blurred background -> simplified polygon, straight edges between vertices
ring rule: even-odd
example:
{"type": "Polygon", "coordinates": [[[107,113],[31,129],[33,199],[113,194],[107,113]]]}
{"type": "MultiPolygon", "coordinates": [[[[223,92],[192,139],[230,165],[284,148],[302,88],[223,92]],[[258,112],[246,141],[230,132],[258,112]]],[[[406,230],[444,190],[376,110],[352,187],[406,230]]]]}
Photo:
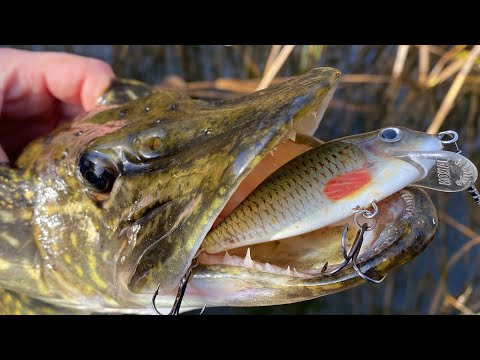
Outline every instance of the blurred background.
{"type": "MultiPolygon", "coordinates": [[[[480,78],[480,46],[454,45],[339,45],[264,45],[229,46],[213,45],[41,45],[37,46],[12,46],[17,48],[40,51],[63,51],[98,58],[111,64],[117,76],[137,79],[163,87],[182,88],[194,97],[208,99],[225,99],[248,93],[319,66],[337,67],[342,73],[338,87],[316,135],[326,141],[348,135],[368,131],[395,124],[433,133],[445,130],[456,130],[460,135],[459,145],[463,154],[469,158],[480,168],[480,114],[479,110],[480,78]]],[[[468,193],[448,194],[429,192],[437,207],[440,223],[438,232],[432,244],[417,258],[393,272],[380,285],[368,284],[333,295],[297,304],[259,308],[207,308],[207,314],[480,314],[480,210],[468,193]]]]}

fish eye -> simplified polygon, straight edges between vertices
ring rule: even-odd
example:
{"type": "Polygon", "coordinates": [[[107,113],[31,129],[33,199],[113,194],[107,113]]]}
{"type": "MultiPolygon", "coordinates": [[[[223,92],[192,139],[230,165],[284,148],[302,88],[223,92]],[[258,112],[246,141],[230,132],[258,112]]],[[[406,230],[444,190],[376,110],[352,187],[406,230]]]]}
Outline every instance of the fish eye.
{"type": "Polygon", "coordinates": [[[389,142],[396,142],[400,140],[402,136],[402,133],[400,129],[392,127],[388,127],[390,128],[385,128],[380,131],[378,136],[382,141],[389,142]]]}
{"type": "Polygon", "coordinates": [[[97,192],[102,193],[110,192],[116,179],[118,176],[118,171],[116,167],[106,156],[102,156],[98,154],[87,153],[82,155],[79,162],[79,170],[83,178],[91,188],[97,192]]]}

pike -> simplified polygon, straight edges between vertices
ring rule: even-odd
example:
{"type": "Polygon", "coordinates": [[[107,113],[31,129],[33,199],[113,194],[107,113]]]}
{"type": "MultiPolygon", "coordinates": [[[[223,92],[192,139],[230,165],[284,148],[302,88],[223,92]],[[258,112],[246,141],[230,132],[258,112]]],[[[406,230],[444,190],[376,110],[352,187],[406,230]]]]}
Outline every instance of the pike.
{"type": "MultiPolygon", "coordinates": [[[[361,196],[368,188],[377,191],[387,187],[386,182],[375,178],[377,167],[364,169],[365,160],[375,155],[375,147],[368,149],[354,140],[326,146],[323,155],[316,153],[317,140],[311,137],[317,128],[341,73],[334,68],[318,68],[280,84],[240,98],[213,104],[191,98],[174,90],[159,91],[139,82],[115,80],[100,100],[98,109],[62,125],[52,133],[31,143],[23,152],[14,167],[0,164],[0,312],[10,314],[87,313],[119,313],[152,314],[151,296],[158,287],[157,307],[172,307],[179,283],[200,249],[232,249],[209,254],[204,251],[193,271],[183,302],[185,307],[220,306],[259,306],[299,302],[350,288],[365,282],[350,266],[332,276],[326,278],[317,272],[327,262],[333,265],[342,262],[339,242],[342,227],[334,223],[336,218],[351,222],[351,203],[362,206],[375,197],[380,210],[379,227],[367,234],[357,265],[370,276],[379,276],[417,256],[432,240],[437,224],[435,208],[424,190],[407,188],[394,192],[361,196]],[[290,175],[304,190],[279,189],[292,181],[283,178],[276,189],[283,197],[278,199],[278,209],[256,207],[257,216],[249,218],[255,223],[265,214],[273,214],[286,228],[260,226],[261,239],[268,239],[273,234],[281,234],[279,240],[261,242],[244,226],[236,233],[235,248],[215,239],[216,229],[204,240],[218,218],[247,182],[258,185],[263,176],[253,179],[264,170],[267,177],[275,162],[268,154],[277,147],[276,154],[292,148],[291,158],[313,147],[309,156],[317,162],[317,170],[302,168],[300,173],[289,165],[282,172],[295,171],[290,175]],[[313,203],[326,220],[313,225],[309,212],[313,203]],[[302,234],[296,233],[295,224],[286,217],[304,220],[302,234]],[[328,160],[337,167],[323,170],[319,164],[328,160]],[[316,189],[305,180],[314,178],[322,179],[316,189]],[[255,245],[243,247],[252,238],[255,245]],[[349,190],[340,189],[339,184],[348,185],[349,190]]],[[[410,182],[391,173],[388,182],[410,182]]],[[[267,187],[254,195],[258,202],[267,187]]],[[[354,234],[348,234],[348,244],[353,241],[354,234]]]]}

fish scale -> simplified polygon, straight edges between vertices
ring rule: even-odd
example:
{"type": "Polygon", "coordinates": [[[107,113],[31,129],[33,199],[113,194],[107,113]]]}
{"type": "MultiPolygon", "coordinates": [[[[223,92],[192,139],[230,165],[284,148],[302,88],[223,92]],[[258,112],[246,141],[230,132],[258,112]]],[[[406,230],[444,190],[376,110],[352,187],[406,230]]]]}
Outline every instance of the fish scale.
{"type": "Polygon", "coordinates": [[[337,141],[318,146],[290,161],[271,175],[256,189],[221,223],[207,235],[202,246],[208,251],[214,251],[227,243],[232,244],[239,243],[243,245],[270,240],[280,231],[301,221],[308,215],[313,213],[322,204],[332,203],[323,193],[326,183],[338,175],[361,169],[367,161],[362,149],[353,144],[337,141]]]}

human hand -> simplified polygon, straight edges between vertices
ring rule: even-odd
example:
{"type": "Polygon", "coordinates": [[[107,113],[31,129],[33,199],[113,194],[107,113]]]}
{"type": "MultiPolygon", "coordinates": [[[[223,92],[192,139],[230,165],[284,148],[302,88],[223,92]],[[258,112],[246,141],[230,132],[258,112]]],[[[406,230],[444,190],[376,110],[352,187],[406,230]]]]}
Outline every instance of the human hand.
{"type": "Polygon", "coordinates": [[[4,48],[0,48],[0,163],[8,162],[7,154],[12,158],[16,157],[24,146],[33,139],[47,133],[57,126],[61,121],[72,117],[82,112],[91,110],[95,105],[96,99],[107,86],[114,73],[109,65],[99,60],[70,54],[53,52],[34,52],[4,48]]]}

